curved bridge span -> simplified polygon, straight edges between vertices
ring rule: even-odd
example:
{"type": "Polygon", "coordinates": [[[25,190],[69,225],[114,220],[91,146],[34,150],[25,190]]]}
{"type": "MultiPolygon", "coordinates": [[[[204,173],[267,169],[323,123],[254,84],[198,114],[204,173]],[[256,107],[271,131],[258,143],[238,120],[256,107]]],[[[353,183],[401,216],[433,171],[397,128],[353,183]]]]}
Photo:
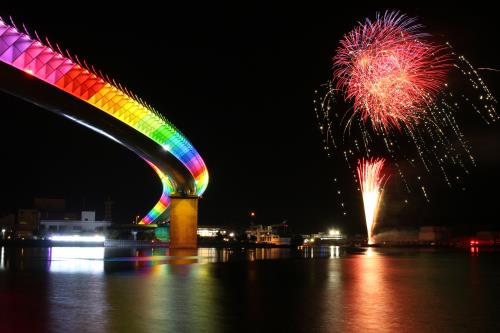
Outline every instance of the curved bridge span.
{"type": "Polygon", "coordinates": [[[8,24],[0,18],[0,90],[16,96],[77,122],[123,145],[134,152],[148,163],[159,176],[163,187],[161,198],[149,213],[141,219],[140,224],[155,223],[164,220],[171,196],[191,198],[196,198],[202,195],[208,184],[208,173],[205,163],[194,147],[180,131],[162,115],[127,90],[90,67],[83,65],[69,54],[62,52],[58,46],[54,47],[47,41],[43,43],[25,31],[20,31],[12,24],[8,24]]]}

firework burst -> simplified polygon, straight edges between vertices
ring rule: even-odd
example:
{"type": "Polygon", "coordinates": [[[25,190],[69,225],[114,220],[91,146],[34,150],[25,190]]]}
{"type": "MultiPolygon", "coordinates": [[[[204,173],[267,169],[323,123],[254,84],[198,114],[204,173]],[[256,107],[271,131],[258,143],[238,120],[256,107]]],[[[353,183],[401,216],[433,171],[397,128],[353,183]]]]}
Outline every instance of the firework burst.
{"type": "Polygon", "coordinates": [[[373,233],[377,218],[382,197],[383,188],[389,176],[384,175],[383,171],[385,160],[382,158],[377,158],[375,159],[362,159],[358,160],[357,171],[361,189],[364,207],[366,225],[368,236],[368,244],[373,244],[373,233]]]}
{"type": "MultiPolygon", "coordinates": [[[[462,187],[462,180],[476,164],[471,147],[461,129],[461,118],[469,111],[474,111],[487,125],[497,121],[496,100],[474,66],[462,55],[458,55],[448,42],[444,43],[430,42],[431,36],[426,34],[416,20],[398,12],[387,12],[382,15],[377,15],[375,20],[366,19],[343,37],[334,57],[333,78],[316,91],[314,110],[323,139],[323,148],[329,157],[343,157],[353,177],[357,180],[356,164],[359,157],[383,154],[394,168],[407,192],[419,192],[430,202],[430,177],[434,177],[433,171],[437,171],[449,187],[462,187]]],[[[339,203],[345,216],[347,210],[340,194],[339,203]]],[[[407,203],[404,197],[402,202],[407,203]]]]}
{"type": "Polygon", "coordinates": [[[402,125],[411,126],[425,115],[426,107],[443,88],[448,70],[452,67],[449,54],[449,48],[425,41],[426,34],[420,32],[421,27],[415,20],[397,12],[386,12],[383,16],[377,15],[375,22],[368,19],[343,37],[334,58],[334,77],[336,88],[344,93],[346,100],[353,100],[354,113],[359,113],[364,122],[370,121],[375,130],[388,131],[392,128],[400,129],[402,125]]]}

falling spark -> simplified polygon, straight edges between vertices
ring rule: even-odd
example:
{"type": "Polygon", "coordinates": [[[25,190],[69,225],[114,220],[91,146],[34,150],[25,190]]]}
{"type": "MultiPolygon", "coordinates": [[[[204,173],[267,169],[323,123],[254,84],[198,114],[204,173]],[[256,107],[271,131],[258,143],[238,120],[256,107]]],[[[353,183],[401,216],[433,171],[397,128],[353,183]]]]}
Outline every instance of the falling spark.
{"type": "Polygon", "coordinates": [[[373,158],[371,159],[362,159],[358,160],[357,171],[362,193],[367,231],[368,235],[368,244],[374,244],[373,233],[377,218],[382,197],[383,188],[389,176],[384,175],[383,170],[385,159],[381,158],[373,158]]]}
{"type": "Polygon", "coordinates": [[[477,70],[492,71],[496,72],[500,72],[500,69],[492,68],[483,67],[481,68],[477,68],[477,70]]]}

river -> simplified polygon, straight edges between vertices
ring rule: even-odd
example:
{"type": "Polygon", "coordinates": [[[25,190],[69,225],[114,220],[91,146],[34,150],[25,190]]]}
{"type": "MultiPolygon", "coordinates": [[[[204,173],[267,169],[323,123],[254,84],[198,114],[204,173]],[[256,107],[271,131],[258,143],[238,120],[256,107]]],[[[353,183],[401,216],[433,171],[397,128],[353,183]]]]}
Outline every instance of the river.
{"type": "Polygon", "coordinates": [[[266,332],[500,332],[500,252],[480,250],[392,249],[371,248],[357,252],[334,247],[300,251],[289,249],[267,249],[233,250],[201,248],[194,252],[163,249],[127,249],[54,247],[50,248],[14,248],[2,247],[0,255],[0,332],[266,332]]]}

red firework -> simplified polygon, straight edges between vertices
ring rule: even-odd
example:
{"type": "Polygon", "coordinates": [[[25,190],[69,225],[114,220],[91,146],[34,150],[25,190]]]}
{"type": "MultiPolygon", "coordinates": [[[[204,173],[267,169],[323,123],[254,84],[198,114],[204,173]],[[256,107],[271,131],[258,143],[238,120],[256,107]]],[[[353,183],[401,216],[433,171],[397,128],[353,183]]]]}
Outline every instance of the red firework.
{"type": "Polygon", "coordinates": [[[373,22],[368,19],[343,37],[334,57],[334,77],[336,88],[344,92],[346,100],[353,100],[354,113],[360,113],[363,122],[370,120],[375,130],[387,131],[391,128],[401,129],[402,125],[410,127],[425,115],[427,105],[431,104],[435,96],[444,86],[446,75],[452,65],[447,46],[433,44],[423,39],[428,35],[420,32],[421,25],[416,24],[416,20],[398,12],[387,12],[382,16],[378,15],[373,22]]]}

